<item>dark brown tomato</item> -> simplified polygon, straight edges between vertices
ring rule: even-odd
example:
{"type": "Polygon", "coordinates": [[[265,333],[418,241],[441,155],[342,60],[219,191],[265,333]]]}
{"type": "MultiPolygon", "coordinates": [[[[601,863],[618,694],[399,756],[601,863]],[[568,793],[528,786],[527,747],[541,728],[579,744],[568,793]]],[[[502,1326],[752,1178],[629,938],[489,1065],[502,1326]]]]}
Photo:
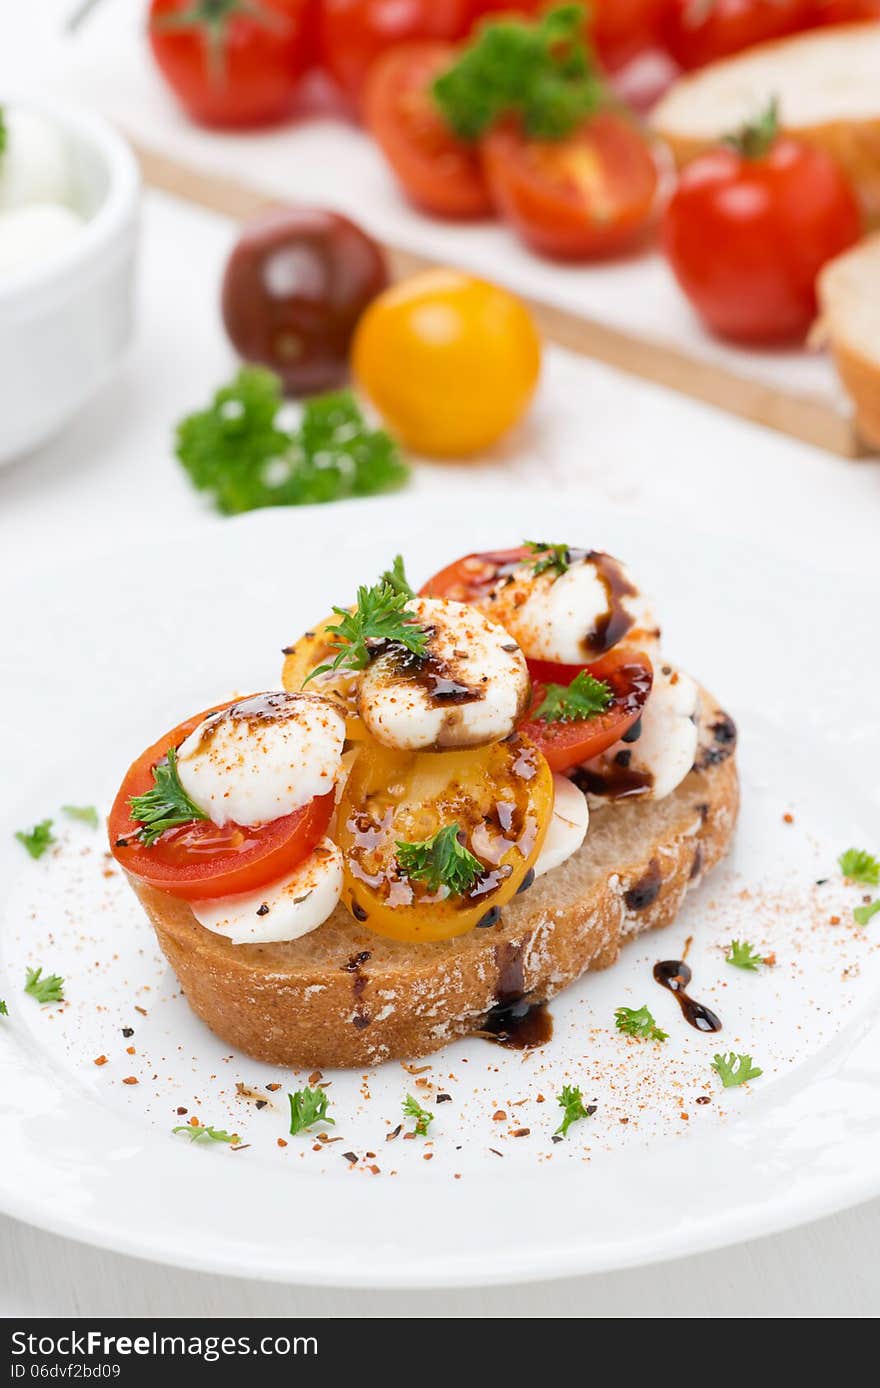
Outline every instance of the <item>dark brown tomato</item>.
{"type": "Polygon", "coordinates": [[[226,329],[235,348],[246,361],[263,364],[278,372],[289,395],[304,395],[332,388],[347,379],[350,340],[364,308],[389,282],[383,251],[355,224],[338,213],[314,208],[277,208],[259,216],[245,227],[227,263],[222,288],[222,312],[226,329]]]}

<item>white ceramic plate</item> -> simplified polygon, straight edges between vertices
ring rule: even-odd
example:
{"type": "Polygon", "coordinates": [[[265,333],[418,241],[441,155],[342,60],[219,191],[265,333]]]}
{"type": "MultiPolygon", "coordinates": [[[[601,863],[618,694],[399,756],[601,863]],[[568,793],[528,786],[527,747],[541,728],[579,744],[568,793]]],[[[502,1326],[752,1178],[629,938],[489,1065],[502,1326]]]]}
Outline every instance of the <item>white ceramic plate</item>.
{"type": "Polygon", "coordinates": [[[129,1253],[225,1272],[307,1282],[370,1286],[434,1286],[557,1276],[671,1257],[782,1228],[871,1196],[880,1190],[880,1027],[880,918],[864,930],[851,921],[862,892],[841,882],[834,859],[849,844],[880,849],[876,699],[879,656],[863,639],[879,600],[845,580],[652,520],[522,492],[503,500],[460,489],[454,505],[408,497],[304,512],[274,512],[200,528],[191,537],[91,559],[81,538],[73,555],[18,582],[14,621],[3,636],[0,705],[5,733],[0,876],[3,895],[1,989],[11,1014],[0,1022],[0,1208],[38,1225],[129,1253]],[[281,647],[403,551],[415,582],[466,550],[515,543],[524,535],[602,545],[626,558],[658,603],[669,654],[714,690],[739,721],[744,792],[741,825],[732,859],[694,892],[673,927],[628,946],[615,968],[584,980],[552,1004],[555,1039],[540,1052],[510,1053],[476,1038],[445,1049],[418,1076],[393,1063],[366,1075],[327,1073],[337,1143],[287,1138],[286,1093],[306,1080],[229,1053],[190,1013],[133,897],[105,857],[103,834],[63,820],[61,803],[108,803],[129,760],[183,715],[231,693],[278,685],[281,647]],[[674,999],[651,981],[655,959],[680,956],[690,934],[694,993],[722,1014],[723,1034],[705,1037],[685,1026],[674,999]],[[671,1037],[665,1045],[640,1044],[613,1031],[614,1007],[647,1003],[671,1037]],[[748,1052],[765,1073],[750,1087],[724,1091],[709,1065],[717,1049],[748,1052]],[[408,1089],[435,1111],[430,1141],[386,1140],[408,1089]],[[65,976],[68,1002],[44,1009],[21,991],[28,963],[65,976]],[[563,1083],[578,1083],[598,1111],[553,1145],[563,1083]],[[169,1130],[190,1116],[240,1133],[245,1150],[189,1143],[169,1130]],[[724,964],[722,947],[735,935],[776,954],[776,967],[751,975],[724,964]],[[60,845],[32,863],[10,832],[53,814],[60,845]],[[265,1108],[237,1094],[237,1083],[265,1094],[265,1108]]]}

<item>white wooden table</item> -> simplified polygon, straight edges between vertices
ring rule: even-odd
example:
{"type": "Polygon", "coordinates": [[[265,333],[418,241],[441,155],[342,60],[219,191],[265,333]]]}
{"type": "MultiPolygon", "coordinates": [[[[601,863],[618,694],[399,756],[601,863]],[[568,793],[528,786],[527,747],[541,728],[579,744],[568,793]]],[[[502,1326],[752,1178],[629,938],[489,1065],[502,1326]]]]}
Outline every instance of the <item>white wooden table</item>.
{"type": "MultiPolygon", "coordinates": [[[[456,1292],[376,1293],[279,1287],[158,1267],[62,1240],[0,1217],[0,1315],[292,1315],[296,1314],[386,1316],[873,1316],[880,1307],[880,1207],[880,1201],[787,1234],[664,1266],[547,1284],[456,1292]]],[[[854,569],[875,561],[880,464],[843,462],[557,351],[548,354],[542,391],[529,423],[485,464],[419,467],[413,486],[424,494],[458,485],[466,507],[469,478],[500,487],[583,488],[599,501],[610,500],[658,516],[672,511],[717,534],[745,533],[789,551],[821,548],[824,563],[854,569]]],[[[205,511],[171,455],[172,423],[205,400],[232,367],[216,309],[218,272],[234,231],[229,223],[153,194],[146,202],[138,341],[117,379],[59,439],[32,458],[0,473],[0,549],[25,567],[58,550],[111,547],[156,528],[179,530],[225,524],[205,511]]],[[[590,529],[588,500],[577,522],[584,534],[590,529]]]]}

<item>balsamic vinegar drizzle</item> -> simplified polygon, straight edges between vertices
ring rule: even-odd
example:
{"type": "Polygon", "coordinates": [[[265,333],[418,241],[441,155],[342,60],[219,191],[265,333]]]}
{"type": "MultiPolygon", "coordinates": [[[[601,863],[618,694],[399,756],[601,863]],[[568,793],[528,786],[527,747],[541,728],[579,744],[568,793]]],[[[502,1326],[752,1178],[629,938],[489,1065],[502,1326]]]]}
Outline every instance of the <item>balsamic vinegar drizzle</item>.
{"type": "Polygon", "coordinates": [[[677,999],[686,1021],[697,1030],[707,1033],[719,1032],[722,1028],[721,1020],[710,1008],[690,997],[686,990],[692,978],[692,969],[682,960],[657,961],[653,969],[653,976],[656,982],[670,991],[677,999]]]}
{"type": "Polygon", "coordinates": [[[529,1049],[545,1044],[553,1035],[553,1022],[546,1003],[533,1001],[524,992],[523,946],[505,943],[496,947],[496,961],[499,971],[495,991],[495,1002],[476,1035],[511,1049],[529,1049]]]}

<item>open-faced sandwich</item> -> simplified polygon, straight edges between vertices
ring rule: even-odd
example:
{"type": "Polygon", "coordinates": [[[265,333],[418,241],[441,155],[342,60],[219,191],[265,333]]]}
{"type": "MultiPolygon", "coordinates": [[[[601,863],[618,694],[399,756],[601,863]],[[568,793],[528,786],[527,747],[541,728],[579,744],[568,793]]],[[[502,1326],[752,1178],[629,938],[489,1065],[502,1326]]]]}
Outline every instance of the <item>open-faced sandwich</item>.
{"type": "Polygon", "coordinates": [[[546,1001],[587,970],[613,964],[625,939],[672,921],[686,892],[730,845],[738,807],[734,725],[709,694],[660,655],[660,632],[647,602],[623,564],[603,552],[529,542],[512,551],[467,555],[412,592],[401,562],[285,650],[283,689],[218,706],[186,720],[151,746],[129,769],[110,815],[111,842],[196,1013],[226,1042],[266,1062],[306,1066],[354,1066],[425,1054],[464,1034],[479,1033],[514,1044],[534,1044],[547,1036],[546,1001]]]}

